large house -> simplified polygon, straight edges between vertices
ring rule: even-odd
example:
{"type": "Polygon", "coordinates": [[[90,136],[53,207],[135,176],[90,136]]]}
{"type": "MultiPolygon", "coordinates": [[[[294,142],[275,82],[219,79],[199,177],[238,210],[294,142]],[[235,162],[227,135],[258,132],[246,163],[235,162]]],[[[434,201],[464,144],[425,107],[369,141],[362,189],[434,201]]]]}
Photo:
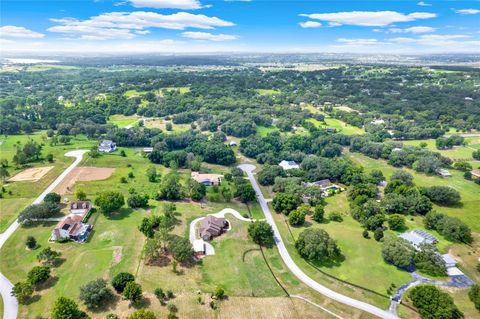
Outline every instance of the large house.
{"type": "Polygon", "coordinates": [[[93,228],[93,226],[83,221],[87,218],[87,217],[91,209],[91,202],[87,201],[80,201],[78,202],[72,202],[70,205],[70,214],[58,223],[52,232],[50,240],[55,241],[67,238],[79,242],[83,242],[87,240],[90,233],[93,228]]]}
{"type": "Polygon", "coordinates": [[[290,161],[282,160],[279,164],[279,166],[281,166],[283,170],[298,169],[301,167],[294,161],[290,161]]]}
{"type": "Polygon", "coordinates": [[[98,149],[101,152],[110,153],[116,150],[116,143],[110,140],[103,140],[100,145],[98,149]]]}
{"type": "Polygon", "coordinates": [[[324,179],[315,182],[309,183],[304,183],[304,186],[311,187],[313,186],[318,187],[322,189],[327,188],[333,185],[329,179],[324,179]]]}
{"type": "Polygon", "coordinates": [[[220,184],[221,180],[223,177],[223,175],[217,174],[202,174],[198,172],[192,172],[191,174],[191,178],[198,182],[207,186],[215,186],[220,184]]]}
{"type": "Polygon", "coordinates": [[[434,236],[427,232],[422,230],[417,229],[412,231],[401,234],[399,237],[407,241],[413,245],[417,250],[420,250],[422,244],[436,244],[437,240],[434,236]]]}
{"type": "Polygon", "coordinates": [[[200,228],[200,237],[204,240],[210,240],[219,235],[223,233],[228,227],[228,223],[225,218],[219,218],[209,215],[201,221],[200,228]]]}

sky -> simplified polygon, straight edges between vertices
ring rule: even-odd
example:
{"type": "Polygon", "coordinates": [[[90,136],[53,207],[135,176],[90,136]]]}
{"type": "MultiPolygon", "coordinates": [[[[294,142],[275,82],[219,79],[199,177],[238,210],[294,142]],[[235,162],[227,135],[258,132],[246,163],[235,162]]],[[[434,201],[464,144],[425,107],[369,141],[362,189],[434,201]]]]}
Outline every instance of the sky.
{"type": "Polygon", "coordinates": [[[480,1],[439,0],[435,1],[385,0],[367,1],[281,0],[51,0],[2,0],[0,6],[0,53],[17,52],[82,53],[205,53],[210,52],[323,53],[374,53],[417,54],[440,53],[480,53],[480,1]]]}

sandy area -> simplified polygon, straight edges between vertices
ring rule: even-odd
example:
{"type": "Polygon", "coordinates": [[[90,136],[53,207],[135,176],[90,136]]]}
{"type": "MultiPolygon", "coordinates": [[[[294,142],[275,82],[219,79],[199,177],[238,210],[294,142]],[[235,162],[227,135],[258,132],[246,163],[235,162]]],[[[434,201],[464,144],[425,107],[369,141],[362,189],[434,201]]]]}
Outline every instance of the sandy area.
{"type": "Polygon", "coordinates": [[[9,181],[37,181],[40,179],[50,171],[53,167],[54,166],[48,166],[46,167],[42,167],[30,168],[23,171],[10,178],[9,181]]]}
{"type": "Polygon", "coordinates": [[[56,187],[54,191],[60,194],[72,193],[71,192],[76,181],[92,181],[103,180],[107,179],[111,176],[115,169],[116,168],[110,168],[88,167],[78,167],[73,169],[67,177],[56,187]]]}

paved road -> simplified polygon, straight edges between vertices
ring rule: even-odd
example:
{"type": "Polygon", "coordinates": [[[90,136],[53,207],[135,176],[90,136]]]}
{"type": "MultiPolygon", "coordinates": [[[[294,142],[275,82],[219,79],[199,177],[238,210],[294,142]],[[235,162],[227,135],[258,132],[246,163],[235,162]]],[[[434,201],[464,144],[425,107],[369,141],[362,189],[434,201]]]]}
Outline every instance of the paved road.
{"type": "MultiPolygon", "coordinates": [[[[4,310],[3,319],[16,319],[18,315],[18,303],[15,297],[11,296],[12,285],[7,278],[0,273],[0,293],[2,297],[4,305],[4,310]]],[[[67,152],[64,156],[72,157],[76,157],[76,160],[50,184],[40,196],[36,198],[33,204],[37,204],[41,203],[47,194],[53,191],[58,184],[80,163],[87,150],[77,150],[75,151],[67,152]]],[[[8,239],[20,225],[18,221],[14,221],[4,233],[0,234],[0,249],[8,239]]],[[[1,257],[1,250],[0,255],[1,257]]]]}
{"type": "Polygon", "coordinates": [[[251,183],[257,194],[257,199],[260,204],[267,221],[272,227],[274,232],[274,238],[280,254],[284,262],[293,274],[304,283],[313,289],[327,297],[355,308],[359,309],[377,316],[381,318],[394,319],[398,318],[396,315],[372,305],[349,297],[336,292],[320,284],[305,274],[295,263],[289,254],[279,232],[272,215],[258,184],[255,179],[252,172],[255,170],[255,166],[250,164],[242,164],[237,166],[245,172],[246,172],[251,183]]]}

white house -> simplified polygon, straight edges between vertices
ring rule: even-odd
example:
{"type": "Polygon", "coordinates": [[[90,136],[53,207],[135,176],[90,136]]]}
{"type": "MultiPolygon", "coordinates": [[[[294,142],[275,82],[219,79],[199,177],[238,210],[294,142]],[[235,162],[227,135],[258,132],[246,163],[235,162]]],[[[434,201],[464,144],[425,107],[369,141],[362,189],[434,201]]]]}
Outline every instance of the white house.
{"type": "Polygon", "coordinates": [[[442,257],[442,258],[445,263],[445,265],[447,268],[456,267],[457,263],[456,261],[451,255],[447,254],[444,254],[440,256],[442,257]]]}
{"type": "Polygon", "coordinates": [[[423,244],[436,244],[437,240],[434,236],[429,233],[422,230],[417,229],[412,231],[401,234],[399,237],[407,241],[413,245],[417,250],[420,250],[420,246],[423,244]]]}
{"type": "Polygon", "coordinates": [[[386,122],[382,119],[373,119],[375,120],[371,121],[371,124],[376,125],[386,124],[384,123],[386,122]]]}
{"type": "Polygon", "coordinates": [[[290,161],[282,160],[279,164],[279,166],[281,166],[283,170],[298,169],[301,167],[294,161],[290,161]]]}
{"type": "Polygon", "coordinates": [[[110,140],[103,140],[100,145],[98,149],[101,152],[110,153],[116,150],[116,143],[110,140]]]}

